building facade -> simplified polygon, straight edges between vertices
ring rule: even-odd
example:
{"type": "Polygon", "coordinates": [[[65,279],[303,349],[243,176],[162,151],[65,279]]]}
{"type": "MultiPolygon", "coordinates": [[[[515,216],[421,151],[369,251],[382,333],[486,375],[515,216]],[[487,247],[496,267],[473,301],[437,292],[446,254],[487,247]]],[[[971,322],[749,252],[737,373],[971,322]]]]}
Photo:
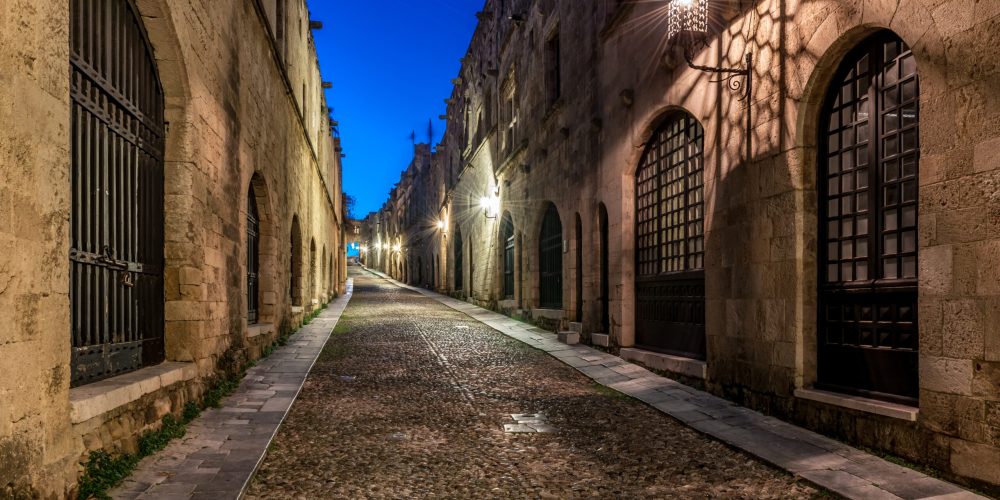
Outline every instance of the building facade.
{"type": "Polygon", "coordinates": [[[769,1],[705,0],[649,2],[594,0],[587,10],[568,0],[488,0],[447,104],[448,129],[425,170],[410,168],[383,208],[367,220],[368,263],[408,282],[425,285],[555,330],[579,323],[589,341],[743,404],[844,440],[935,467],[959,482],[1000,486],[1000,306],[1000,190],[1000,87],[996,86],[1000,5],[956,0],[769,1]],[[429,283],[405,264],[415,258],[437,270],[438,283],[429,283]]]}
{"type": "Polygon", "coordinates": [[[282,334],[294,331],[306,315],[344,290],[340,144],[333,134],[304,0],[251,0],[240,2],[165,0],[5,2],[0,8],[0,200],[0,283],[0,313],[10,325],[0,335],[0,497],[68,497],[74,493],[82,462],[90,450],[134,451],[137,437],[203,394],[223,374],[236,373],[282,334]]]}

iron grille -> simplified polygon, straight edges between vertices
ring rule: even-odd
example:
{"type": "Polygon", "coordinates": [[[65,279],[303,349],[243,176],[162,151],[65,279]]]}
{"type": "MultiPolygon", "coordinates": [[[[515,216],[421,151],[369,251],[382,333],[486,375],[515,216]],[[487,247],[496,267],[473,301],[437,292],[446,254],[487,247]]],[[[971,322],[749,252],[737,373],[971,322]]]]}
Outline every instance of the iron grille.
{"type": "Polygon", "coordinates": [[[599,207],[600,246],[600,278],[601,310],[601,331],[607,334],[610,334],[610,295],[609,272],[610,257],[609,254],[609,239],[608,214],[605,206],[602,202],[599,207]]]}
{"type": "Polygon", "coordinates": [[[251,185],[248,195],[247,226],[247,308],[248,324],[256,324],[259,320],[259,288],[258,284],[259,276],[259,218],[255,194],[251,185]]]}
{"type": "Polygon", "coordinates": [[[917,203],[919,147],[918,142],[918,81],[914,56],[907,46],[893,34],[886,32],[873,36],[847,56],[829,90],[822,120],[820,168],[821,260],[819,383],[832,388],[913,403],[917,398],[917,203]]]}
{"type": "Polygon", "coordinates": [[[551,309],[562,309],[562,260],[563,250],[561,222],[555,206],[550,204],[544,216],[540,236],[540,307],[551,309]]]}
{"type": "Polygon", "coordinates": [[[303,249],[301,239],[300,225],[297,216],[293,216],[290,235],[289,270],[289,297],[292,306],[302,306],[302,288],[301,284],[302,262],[302,255],[303,249]]]}
{"type": "Polygon", "coordinates": [[[674,114],[663,123],[648,143],[636,175],[636,223],[637,239],[636,262],[636,343],[644,348],[701,359],[705,357],[704,322],[704,209],[703,128],[694,118],[686,114],[674,114]]]}
{"type": "Polygon", "coordinates": [[[72,386],[78,386],[161,362],[164,358],[163,335],[163,96],[150,46],[134,6],[128,0],[105,0],[98,6],[88,0],[71,1],[71,80],[72,192],[70,270],[72,349],[72,386]]]}
{"type": "Polygon", "coordinates": [[[454,241],[454,282],[455,290],[462,290],[464,285],[463,282],[463,242],[460,230],[456,226],[454,241]]]}
{"type": "Polygon", "coordinates": [[[515,297],[514,276],[514,270],[515,266],[514,251],[515,243],[513,225],[510,214],[506,214],[502,220],[501,233],[501,238],[504,243],[503,273],[504,277],[503,286],[503,294],[506,299],[511,299],[515,297]]]}

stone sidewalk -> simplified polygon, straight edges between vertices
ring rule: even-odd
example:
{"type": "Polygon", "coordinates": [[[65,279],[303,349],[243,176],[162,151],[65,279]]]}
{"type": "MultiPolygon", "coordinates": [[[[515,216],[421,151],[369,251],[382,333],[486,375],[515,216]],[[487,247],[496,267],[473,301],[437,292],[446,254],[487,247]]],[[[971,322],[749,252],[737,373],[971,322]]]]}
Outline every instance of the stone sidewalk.
{"type": "Polygon", "coordinates": [[[353,292],[353,282],[348,280],[346,294],[332,302],[320,315],[290,338],[288,344],[276,350],[249,370],[236,392],[224,400],[220,409],[210,409],[190,423],[184,437],[169,444],[166,449],[141,461],[136,470],[111,496],[117,499],[205,499],[219,500],[239,498],[251,477],[263,459],[266,451],[348,303],[353,292]]]}
{"type": "Polygon", "coordinates": [[[928,499],[951,500],[984,498],[957,486],[890,462],[810,431],[737,405],[731,402],[656,374],[607,353],[581,345],[570,346],[559,342],[555,334],[474,305],[433,292],[400,283],[381,273],[368,270],[396,285],[420,293],[467,315],[504,334],[550,354],[598,383],[640,400],[703,433],[744,451],[819,486],[849,498],[868,499],[928,499]]]}

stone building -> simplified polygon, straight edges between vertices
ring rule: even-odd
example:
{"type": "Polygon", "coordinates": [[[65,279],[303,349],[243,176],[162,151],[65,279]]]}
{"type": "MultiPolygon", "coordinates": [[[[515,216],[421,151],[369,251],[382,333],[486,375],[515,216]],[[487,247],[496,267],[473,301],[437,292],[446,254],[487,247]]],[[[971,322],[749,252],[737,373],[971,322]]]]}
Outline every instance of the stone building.
{"type": "Polygon", "coordinates": [[[679,0],[656,2],[592,0],[590,9],[570,0],[487,0],[447,105],[448,129],[430,163],[441,168],[409,174],[375,218],[369,263],[414,284],[414,275],[393,263],[427,255],[426,244],[411,248],[406,242],[425,222],[400,216],[414,211],[412,186],[431,185],[438,219],[436,265],[448,293],[553,329],[579,327],[588,341],[756,409],[842,439],[937,468],[959,482],[1000,486],[1000,120],[1000,46],[1000,2],[967,0],[679,0]]]}
{"type": "Polygon", "coordinates": [[[155,428],[164,414],[180,412],[186,401],[198,401],[220,374],[236,371],[284,333],[294,330],[306,314],[341,292],[344,285],[340,145],[332,133],[305,0],[250,0],[232,3],[183,0],[109,0],[101,1],[4,1],[0,7],[0,261],[0,314],[9,326],[0,333],[0,497],[62,497],[74,494],[82,460],[89,450],[131,451],[140,432],[155,428]]]}

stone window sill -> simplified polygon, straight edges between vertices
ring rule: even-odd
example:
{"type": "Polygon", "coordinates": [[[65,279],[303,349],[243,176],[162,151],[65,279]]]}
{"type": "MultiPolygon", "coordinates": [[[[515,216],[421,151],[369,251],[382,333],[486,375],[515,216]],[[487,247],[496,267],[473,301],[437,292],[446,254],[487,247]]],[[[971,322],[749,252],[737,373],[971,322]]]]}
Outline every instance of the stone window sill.
{"type": "Polygon", "coordinates": [[[629,361],[636,361],[647,367],[679,374],[703,380],[707,379],[707,365],[704,361],[634,348],[622,348],[620,351],[620,357],[629,361]]]}
{"type": "Polygon", "coordinates": [[[76,388],[70,389],[70,417],[73,424],[81,423],[126,405],[168,386],[193,379],[198,375],[197,366],[193,363],[165,362],[158,365],[142,369],[76,388]]]}
{"type": "Polygon", "coordinates": [[[814,389],[796,389],[793,395],[798,398],[856,410],[902,420],[915,422],[919,412],[919,408],[856,396],[814,389]]]}
{"type": "Polygon", "coordinates": [[[270,334],[274,332],[274,325],[267,323],[260,323],[256,324],[248,325],[248,338],[253,338],[258,336],[270,334]]]}

